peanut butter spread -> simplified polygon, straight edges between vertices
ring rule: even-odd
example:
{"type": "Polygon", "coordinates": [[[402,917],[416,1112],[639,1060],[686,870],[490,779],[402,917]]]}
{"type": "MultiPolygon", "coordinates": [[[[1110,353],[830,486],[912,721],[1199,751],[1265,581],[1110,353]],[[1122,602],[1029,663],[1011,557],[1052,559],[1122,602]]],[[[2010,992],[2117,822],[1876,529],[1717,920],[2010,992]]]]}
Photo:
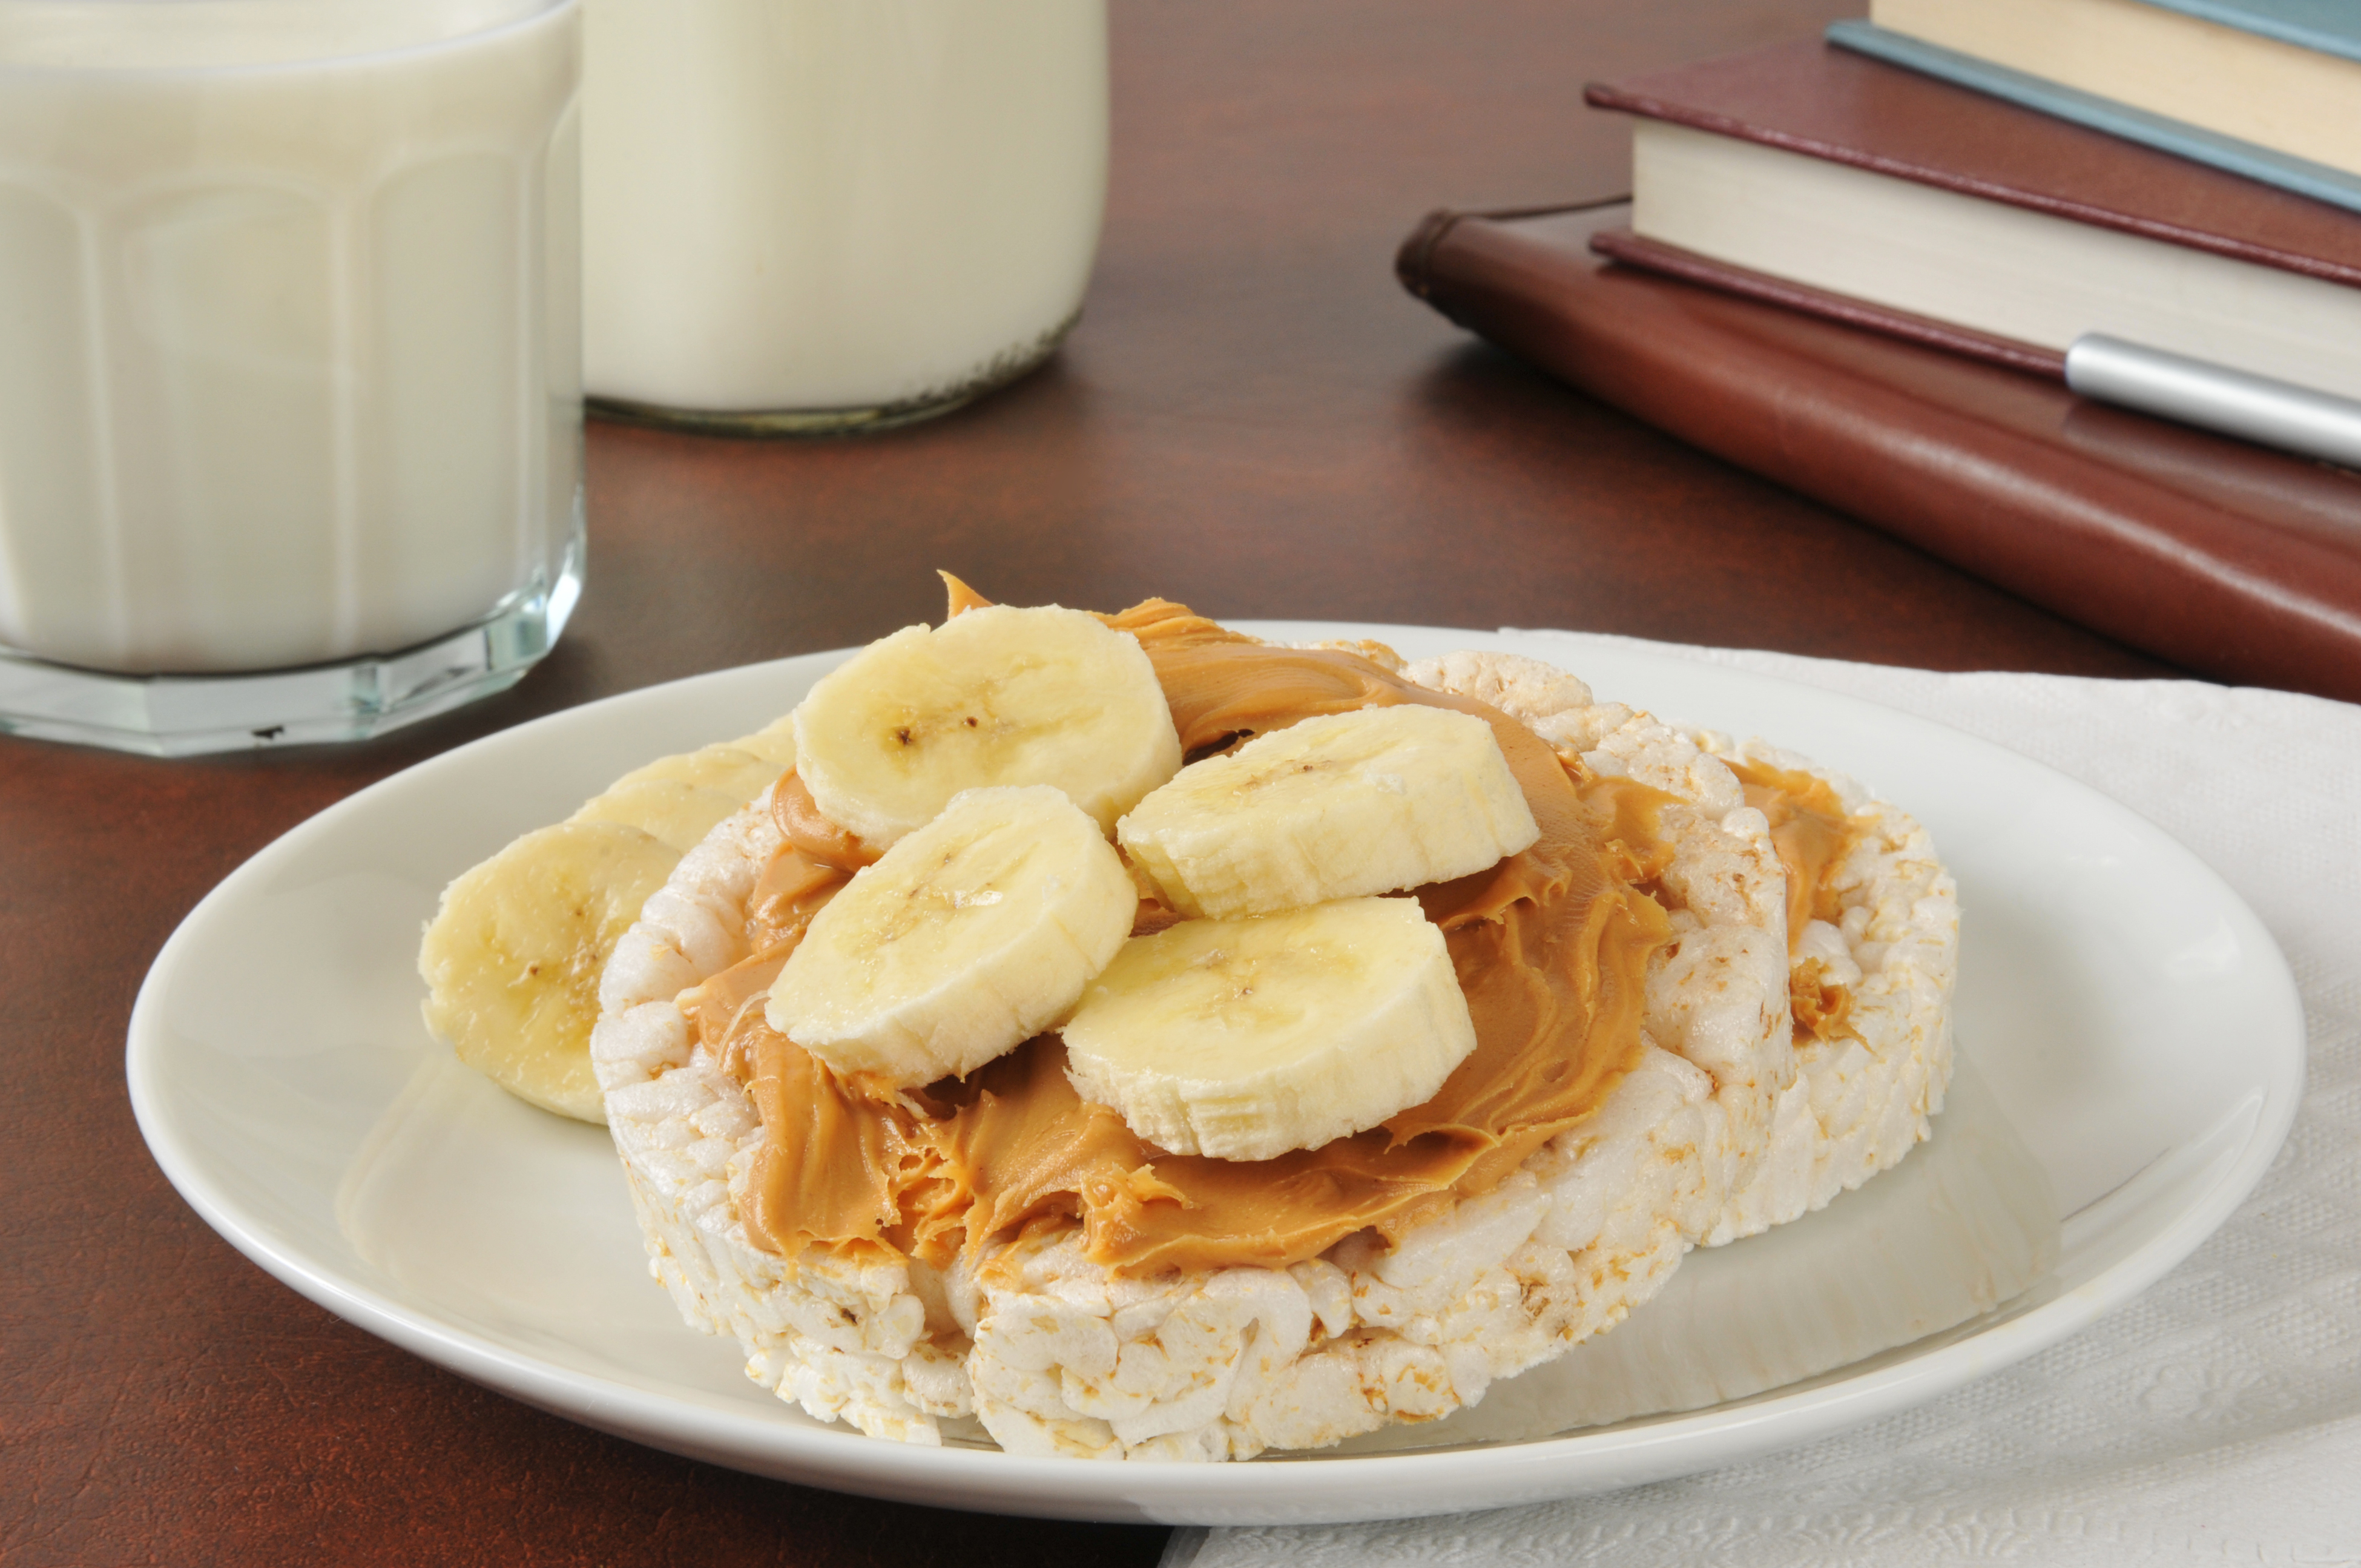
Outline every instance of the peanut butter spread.
{"type": "MultiPolygon", "coordinates": [[[[1175,1156],[1135,1138],[1116,1112],[1082,1101],[1066,1080],[1062,1043],[1043,1035],[961,1080],[904,1091],[838,1076],[764,1023],[761,1000],[813,915],[869,854],[819,815],[792,777],[774,793],[774,815],[788,842],[764,869],[748,908],[752,957],[680,998],[701,1040],[750,1091],[765,1131],[740,1209],[755,1242],[786,1255],[808,1246],[886,1248],[939,1265],[990,1238],[1082,1225],[1090,1256],[1123,1275],[1297,1262],[1365,1229],[1389,1240],[1500,1182],[1545,1141],[1586,1118],[1639,1058],[1644,981],[1651,957],[1671,938],[1667,916],[1649,890],[1672,859],[1656,821],[1666,796],[1631,781],[1594,776],[1513,719],[1479,703],[1421,688],[1352,653],[1286,650],[1257,643],[1162,600],[1104,619],[1139,639],[1160,681],[1189,761],[1313,716],[1411,701],[1467,711],[1490,722],[1542,830],[1537,843],[1483,872],[1415,892],[1444,933],[1476,1025],[1477,1044],[1433,1099],[1357,1135],[1257,1163],[1175,1156]]],[[[1155,928],[1172,916],[1144,898],[1138,929],[1155,928]]]]}
{"type": "MultiPolygon", "coordinates": [[[[1840,914],[1830,875],[1850,852],[1858,834],[1835,790],[1825,781],[1808,773],[1778,769],[1764,763],[1732,761],[1730,765],[1741,783],[1747,803],[1765,813],[1774,848],[1786,876],[1788,925],[1791,950],[1801,941],[1806,923],[1816,918],[1834,923],[1840,914]]],[[[1791,1003],[1797,1036],[1828,1039],[1844,1033],[1850,991],[1823,983],[1823,964],[1807,959],[1791,968],[1791,1003]]]]}

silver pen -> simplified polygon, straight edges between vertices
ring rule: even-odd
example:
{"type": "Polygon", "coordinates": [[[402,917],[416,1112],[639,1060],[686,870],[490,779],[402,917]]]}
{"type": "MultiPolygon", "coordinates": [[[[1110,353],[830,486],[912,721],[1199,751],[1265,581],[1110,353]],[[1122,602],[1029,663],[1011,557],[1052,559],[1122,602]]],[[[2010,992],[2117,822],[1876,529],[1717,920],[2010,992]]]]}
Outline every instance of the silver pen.
{"type": "Polygon", "coordinates": [[[2067,351],[2065,375],[2070,389],[2086,397],[2361,470],[2361,402],[2094,333],[2077,338],[2067,351]]]}

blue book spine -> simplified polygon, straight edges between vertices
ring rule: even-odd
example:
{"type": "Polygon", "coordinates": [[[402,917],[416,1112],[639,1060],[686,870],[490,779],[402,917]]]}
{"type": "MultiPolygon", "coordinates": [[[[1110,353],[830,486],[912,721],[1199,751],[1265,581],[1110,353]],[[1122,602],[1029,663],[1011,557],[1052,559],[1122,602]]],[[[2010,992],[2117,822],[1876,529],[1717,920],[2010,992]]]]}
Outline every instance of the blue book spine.
{"type": "Polygon", "coordinates": [[[2361,62],[2361,8],[2351,0],[2143,0],[2146,4],[2320,52],[2361,62]]]}
{"type": "MultiPolygon", "coordinates": [[[[2361,176],[2223,135],[1901,35],[1859,19],[1832,22],[1825,35],[1832,44],[2062,119],[2360,213],[2361,176]]],[[[2170,8],[2223,21],[2212,13],[2249,8],[2215,2],[2201,12],[2199,0],[2156,0],[2170,8]]]]}

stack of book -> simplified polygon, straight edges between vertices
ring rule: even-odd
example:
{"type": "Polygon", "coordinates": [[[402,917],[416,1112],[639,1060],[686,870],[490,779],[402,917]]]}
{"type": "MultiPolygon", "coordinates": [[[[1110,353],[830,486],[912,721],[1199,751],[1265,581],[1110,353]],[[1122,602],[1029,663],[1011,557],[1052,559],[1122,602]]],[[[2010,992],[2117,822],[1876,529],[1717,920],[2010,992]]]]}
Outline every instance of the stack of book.
{"type": "Polygon", "coordinates": [[[2204,673],[2361,699],[2361,477],[2319,460],[2361,466],[2361,0],[1873,0],[1870,21],[1838,23],[1828,38],[1589,88],[1590,104],[1635,116],[1631,205],[1554,214],[1436,214],[1402,248],[1404,281],[1451,316],[1677,434],[1863,517],[2083,622],[2204,673]],[[2069,388],[2175,418],[2179,424],[2092,405],[2069,388]]]}

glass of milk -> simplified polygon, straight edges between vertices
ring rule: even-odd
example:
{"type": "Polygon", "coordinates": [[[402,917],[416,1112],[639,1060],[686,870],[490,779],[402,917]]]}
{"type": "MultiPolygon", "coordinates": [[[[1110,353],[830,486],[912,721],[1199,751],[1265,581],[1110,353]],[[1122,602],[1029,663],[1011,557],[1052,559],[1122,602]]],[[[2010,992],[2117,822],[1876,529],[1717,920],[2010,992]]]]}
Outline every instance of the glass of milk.
{"type": "Polygon", "coordinates": [[[0,0],[0,730],[168,754],[369,735],[506,686],[548,650],[572,609],[581,581],[578,17],[574,0],[0,0]]]}
{"type": "Polygon", "coordinates": [[[583,126],[586,371],[594,411],[743,433],[876,429],[948,411],[1039,364],[1075,322],[1099,241],[1106,189],[1108,97],[1106,0],[587,0],[583,126]]]}

